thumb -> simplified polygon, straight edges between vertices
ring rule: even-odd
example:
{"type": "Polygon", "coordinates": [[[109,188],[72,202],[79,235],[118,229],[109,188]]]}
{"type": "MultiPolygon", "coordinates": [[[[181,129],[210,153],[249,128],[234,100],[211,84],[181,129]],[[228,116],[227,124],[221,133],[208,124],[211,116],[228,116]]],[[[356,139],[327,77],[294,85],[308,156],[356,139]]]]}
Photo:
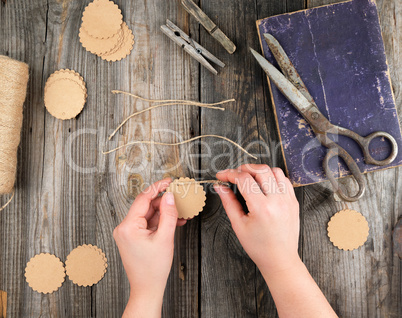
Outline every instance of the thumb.
{"type": "Polygon", "coordinates": [[[233,228],[236,231],[242,223],[242,218],[246,215],[240,203],[231,189],[228,187],[216,184],[214,187],[215,190],[218,194],[222,202],[224,208],[229,218],[233,228]]]}
{"type": "Polygon", "coordinates": [[[167,191],[162,197],[160,205],[160,218],[157,232],[164,236],[168,238],[172,238],[173,239],[177,223],[178,217],[178,212],[175,204],[174,197],[173,193],[167,191]]]}

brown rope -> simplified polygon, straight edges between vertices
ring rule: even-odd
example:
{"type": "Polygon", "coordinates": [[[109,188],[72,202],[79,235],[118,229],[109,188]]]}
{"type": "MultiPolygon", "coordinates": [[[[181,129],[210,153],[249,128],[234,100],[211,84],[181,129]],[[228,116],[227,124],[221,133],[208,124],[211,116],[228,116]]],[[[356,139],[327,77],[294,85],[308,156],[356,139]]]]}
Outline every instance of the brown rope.
{"type": "Polygon", "coordinates": [[[166,103],[155,105],[145,109],[132,114],[122,121],[120,125],[116,128],[108,138],[110,140],[118,131],[129,119],[147,111],[164,106],[176,105],[183,106],[196,106],[206,108],[215,109],[223,111],[226,110],[222,107],[218,107],[205,104],[201,105],[190,104],[179,101],[178,103],[166,103]]]}
{"type": "Polygon", "coordinates": [[[235,102],[235,99],[231,99],[219,102],[213,103],[203,103],[194,101],[180,100],[157,100],[147,99],[134,94],[123,91],[117,90],[112,90],[113,95],[114,94],[122,94],[130,96],[144,101],[153,103],[158,102],[168,103],[169,102],[181,103],[191,105],[195,105],[202,106],[200,105],[207,106],[213,106],[220,105],[231,102],[235,102]]]}
{"type": "Polygon", "coordinates": [[[15,190],[13,190],[11,198],[1,207],[0,206],[0,211],[4,210],[11,202],[13,199],[15,194],[15,190]]]}
{"type": "Polygon", "coordinates": [[[229,186],[229,183],[218,180],[202,180],[200,181],[191,181],[181,182],[177,182],[177,184],[185,184],[194,182],[200,184],[206,183],[217,184],[229,186]]]}
{"type": "Polygon", "coordinates": [[[225,137],[216,135],[200,135],[184,141],[175,143],[166,143],[151,141],[133,141],[120,146],[110,150],[101,152],[104,154],[109,154],[118,150],[125,147],[136,144],[153,144],[158,145],[175,146],[184,144],[201,138],[208,137],[213,137],[222,139],[227,141],[231,143],[237,147],[242,151],[248,155],[255,159],[257,159],[258,158],[251,154],[235,142],[225,137]]]}

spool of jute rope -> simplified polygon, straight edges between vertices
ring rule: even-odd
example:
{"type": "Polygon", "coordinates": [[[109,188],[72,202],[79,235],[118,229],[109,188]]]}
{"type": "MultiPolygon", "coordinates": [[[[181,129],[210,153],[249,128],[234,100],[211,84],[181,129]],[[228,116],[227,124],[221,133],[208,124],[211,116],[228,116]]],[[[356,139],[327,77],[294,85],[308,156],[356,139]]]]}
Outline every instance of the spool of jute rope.
{"type": "Polygon", "coordinates": [[[23,106],[26,96],[27,84],[29,75],[28,70],[28,65],[5,56],[0,55],[0,195],[9,194],[13,193],[16,175],[17,163],[17,152],[20,141],[20,136],[23,119],[23,106]]]}

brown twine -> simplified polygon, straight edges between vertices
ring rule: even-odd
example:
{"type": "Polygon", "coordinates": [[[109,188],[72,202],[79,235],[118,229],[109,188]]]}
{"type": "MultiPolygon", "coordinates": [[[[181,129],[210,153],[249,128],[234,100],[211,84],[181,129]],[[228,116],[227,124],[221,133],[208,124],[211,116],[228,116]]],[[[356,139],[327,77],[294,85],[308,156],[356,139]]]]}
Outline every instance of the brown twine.
{"type": "Polygon", "coordinates": [[[231,99],[219,102],[213,103],[203,103],[194,101],[180,100],[157,100],[147,99],[131,93],[123,91],[117,90],[112,90],[113,95],[114,94],[122,94],[126,95],[148,102],[153,103],[157,102],[168,103],[170,102],[181,103],[192,105],[205,105],[212,106],[221,105],[227,103],[236,101],[234,100],[236,99],[231,99]]]}
{"type": "Polygon", "coordinates": [[[132,114],[122,121],[122,122],[112,133],[108,138],[110,140],[127,121],[132,118],[140,114],[153,109],[165,106],[175,105],[182,106],[196,106],[206,108],[215,109],[223,111],[225,110],[224,108],[220,107],[213,106],[205,104],[206,105],[199,105],[191,104],[180,102],[175,103],[164,103],[156,105],[150,107],[132,114]]]}
{"type": "Polygon", "coordinates": [[[218,180],[205,180],[197,181],[195,180],[193,181],[177,182],[177,184],[181,184],[179,185],[190,183],[196,183],[200,184],[207,183],[223,185],[229,186],[229,183],[218,180]]]}
{"type": "Polygon", "coordinates": [[[213,137],[222,139],[227,141],[231,143],[237,147],[242,151],[248,155],[255,159],[258,159],[247,151],[238,144],[235,142],[225,137],[216,135],[200,135],[184,141],[175,143],[165,143],[152,141],[133,141],[120,146],[110,150],[101,152],[105,155],[105,154],[109,154],[118,150],[125,147],[136,144],[151,144],[158,145],[175,146],[184,144],[202,138],[209,137],[213,137]]]}
{"type": "Polygon", "coordinates": [[[14,190],[11,197],[1,208],[0,206],[0,211],[4,210],[11,202],[13,200],[15,193],[15,192],[14,190]]]}
{"type": "Polygon", "coordinates": [[[129,119],[147,111],[164,106],[178,105],[181,106],[197,106],[203,108],[217,109],[218,110],[224,111],[225,109],[221,107],[217,107],[215,106],[235,101],[234,99],[225,100],[215,103],[203,103],[194,101],[180,100],[157,100],[147,99],[134,94],[123,91],[117,90],[112,90],[112,94],[122,94],[127,95],[136,99],[139,99],[146,102],[155,103],[160,103],[162,104],[155,105],[140,111],[134,113],[126,118],[122,122],[112,133],[108,138],[110,140],[117,132],[129,119]]]}
{"type": "MultiPolygon", "coordinates": [[[[0,56],[0,141],[0,194],[8,194],[13,192],[16,174],[17,164],[17,152],[20,141],[20,136],[23,118],[23,104],[25,100],[28,78],[29,77],[27,64],[14,60],[6,56],[0,56]]],[[[2,209],[4,209],[12,201],[12,197],[2,209]]]]}

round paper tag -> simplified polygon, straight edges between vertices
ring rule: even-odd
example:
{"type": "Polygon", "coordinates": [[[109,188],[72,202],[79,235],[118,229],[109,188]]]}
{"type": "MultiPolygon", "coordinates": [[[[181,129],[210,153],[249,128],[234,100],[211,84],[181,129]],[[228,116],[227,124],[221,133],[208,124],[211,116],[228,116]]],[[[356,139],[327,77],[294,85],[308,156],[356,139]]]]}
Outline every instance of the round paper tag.
{"type": "Polygon", "coordinates": [[[99,282],[103,277],[106,271],[107,264],[106,263],[106,258],[99,248],[91,245],[81,245],[76,248],[70,252],[65,263],[66,265],[66,272],[69,278],[74,283],[81,286],[91,286],[99,282]]]}
{"type": "Polygon", "coordinates": [[[358,212],[353,210],[348,209],[344,209],[335,214],[330,220],[328,224],[328,235],[330,240],[334,245],[340,249],[347,250],[352,250],[356,249],[361,246],[366,242],[369,232],[369,228],[368,223],[364,216],[358,212]]]}
{"type": "Polygon", "coordinates": [[[178,211],[179,217],[185,219],[191,218],[199,214],[202,210],[205,205],[206,197],[205,191],[202,186],[193,179],[187,178],[180,178],[173,181],[169,186],[166,191],[173,193],[175,199],[175,203],[178,211]]]}
{"type": "Polygon", "coordinates": [[[30,287],[34,290],[38,292],[46,294],[51,293],[55,291],[60,287],[64,281],[65,277],[65,269],[63,263],[54,255],[47,253],[41,253],[31,258],[27,265],[25,269],[25,274],[26,280],[30,287]]]}
{"type": "Polygon", "coordinates": [[[114,2],[106,0],[95,0],[86,7],[83,13],[82,20],[82,26],[89,35],[93,37],[101,39],[105,39],[109,38],[113,36],[120,30],[123,18],[120,10],[114,2]]]}

